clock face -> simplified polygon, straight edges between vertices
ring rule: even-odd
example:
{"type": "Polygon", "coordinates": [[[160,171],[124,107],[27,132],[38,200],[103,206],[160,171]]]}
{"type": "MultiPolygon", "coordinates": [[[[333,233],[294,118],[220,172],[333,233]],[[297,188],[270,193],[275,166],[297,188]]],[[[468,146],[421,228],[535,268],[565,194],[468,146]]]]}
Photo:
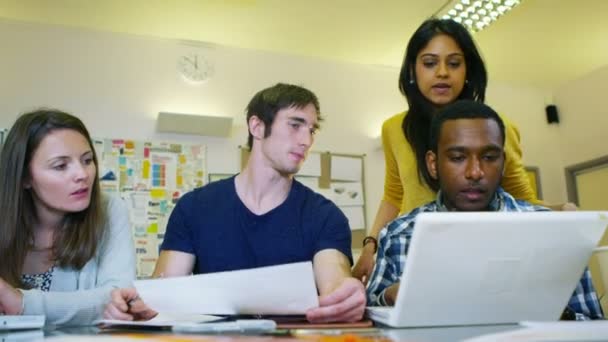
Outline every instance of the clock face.
{"type": "Polygon", "coordinates": [[[177,68],[182,77],[188,81],[196,83],[201,83],[205,81],[211,77],[212,67],[210,63],[202,54],[198,53],[190,53],[178,57],[177,68]]]}

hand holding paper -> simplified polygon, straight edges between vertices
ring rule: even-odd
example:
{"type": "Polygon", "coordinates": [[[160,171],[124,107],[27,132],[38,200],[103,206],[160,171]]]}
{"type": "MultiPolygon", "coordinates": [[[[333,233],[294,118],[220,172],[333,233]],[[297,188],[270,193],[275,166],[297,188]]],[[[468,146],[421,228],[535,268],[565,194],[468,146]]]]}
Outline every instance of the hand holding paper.
{"type": "Polygon", "coordinates": [[[306,314],[308,321],[315,323],[340,322],[356,322],[362,319],[365,308],[365,304],[366,300],[364,287],[362,283],[357,279],[350,277],[345,279],[339,287],[331,293],[320,298],[320,307],[308,310],[306,314]]]}
{"type": "Polygon", "coordinates": [[[111,302],[106,307],[104,314],[104,318],[125,321],[147,321],[159,314],[155,311],[150,309],[139,297],[135,288],[114,289],[111,294],[111,302]]]}

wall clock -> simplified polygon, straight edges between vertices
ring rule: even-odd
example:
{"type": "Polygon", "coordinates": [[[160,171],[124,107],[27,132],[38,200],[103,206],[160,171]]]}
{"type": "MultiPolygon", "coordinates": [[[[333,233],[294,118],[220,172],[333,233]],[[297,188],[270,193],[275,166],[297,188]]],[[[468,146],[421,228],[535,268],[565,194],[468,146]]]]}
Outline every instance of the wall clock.
{"type": "Polygon", "coordinates": [[[184,79],[190,82],[197,83],[201,83],[206,81],[212,76],[213,67],[209,60],[201,53],[188,53],[179,56],[177,63],[177,70],[184,79]]]}

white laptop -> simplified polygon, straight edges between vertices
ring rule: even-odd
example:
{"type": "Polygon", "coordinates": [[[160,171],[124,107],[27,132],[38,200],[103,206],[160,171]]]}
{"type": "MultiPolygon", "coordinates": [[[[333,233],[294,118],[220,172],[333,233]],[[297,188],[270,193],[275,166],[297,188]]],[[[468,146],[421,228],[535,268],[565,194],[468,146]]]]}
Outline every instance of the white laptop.
{"type": "Polygon", "coordinates": [[[45,315],[0,315],[0,331],[13,330],[36,329],[40,329],[44,327],[45,321],[45,315]]]}
{"type": "Polygon", "coordinates": [[[608,212],[530,212],[526,213],[480,212],[422,213],[417,217],[415,227],[399,289],[395,307],[367,307],[367,314],[373,320],[392,327],[412,327],[468,325],[514,323],[525,320],[541,321],[558,320],[582,275],[592,253],[608,225],[608,212]]]}

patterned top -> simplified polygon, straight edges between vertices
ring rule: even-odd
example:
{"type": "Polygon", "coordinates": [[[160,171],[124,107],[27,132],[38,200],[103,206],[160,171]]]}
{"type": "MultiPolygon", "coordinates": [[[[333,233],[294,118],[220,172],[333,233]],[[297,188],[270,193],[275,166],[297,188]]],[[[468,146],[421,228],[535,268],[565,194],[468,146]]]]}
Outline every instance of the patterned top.
{"type": "MultiPolygon", "coordinates": [[[[386,288],[399,281],[406,262],[407,254],[413,231],[416,216],[423,212],[435,212],[448,211],[442,200],[441,191],[435,200],[413,210],[409,213],[399,217],[387,225],[380,233],[377,260],[367,288],[368,305],[377,306],[387,306],[384,296],[386,288]]],[[[576,320],[595,319],[602,319],[603,315],[595,290],[592,284],[590,272],[586,269],[572,296],[569,301],[567,308],[574,312],[576,320]]],[[[490,211],[522,212],[541,211],[549,211],[545,207],[534,205],[524,201],[516,200],[501,188],[498,188],[496,193],[489,206],[490,211]]]]}
{"type": "Polygon", "coordinates": [[[21,277],[22,283],[28,288],[33,289],[37,289],[46,292],[50,290],[52,279],[52,274],[54,269],[54,265],[50,269],[43,273],[37,274],[23,274],[21,277]]]}

